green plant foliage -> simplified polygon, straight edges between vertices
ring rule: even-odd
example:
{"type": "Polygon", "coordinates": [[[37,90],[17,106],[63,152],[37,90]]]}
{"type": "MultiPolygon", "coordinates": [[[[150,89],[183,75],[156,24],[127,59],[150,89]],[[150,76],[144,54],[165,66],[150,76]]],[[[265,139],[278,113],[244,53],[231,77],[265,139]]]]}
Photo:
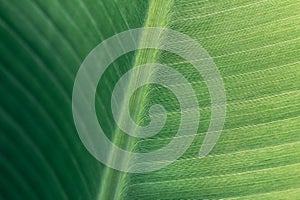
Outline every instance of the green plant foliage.
{"type": "Polygon", "coordinates": [[[300,195],[300,17],[300,2],[296,0],[210,0],[204,1],[190,0],[150,1],[112,0],[0,0],[0,94],[0,199],[130,199],[297,199],[300,195]],[[190,83],[197,95],[200,108],[200,122],[198,132],[192,145],[180,158],[167,167],[156,171],[142,174],[124,173],[106,167],[90,155],[81,142],[76,131],[72,115],[72,92],[75,76],[82,62],[91,50],[102,41],[120,32],[139,27],[166,27],[186,34],[201,44],[213,58],[223,78],[227,100],[227,115],[224,129],[218,142],[211,153],[203,159],[198,158],[199,149],[209,126],[211,114],[209,93],[205,83],[190,63],[169,52],[147,49],[131,52],[117,59],[106,71],[98,86],[95,105],[99,122],[112,142],[126,150],[137,152],[148,152],[161,148],[170,142],[178,129],[180,118],[180,108],[175,95],[168,89],[158,85],[152,84],[139,88],[131,98],[130,114],[137,124],[144,125],[149,123],[148,109],[154,104],[162,104],[168,112],[167,122],[161,132],[151,138],[141,139],[128,136],[115,125],[111,110],[111,94],[116,83],[123,74],[133,67],[143,64],[157,62],[168,65],[179,71],[190,83]]]}

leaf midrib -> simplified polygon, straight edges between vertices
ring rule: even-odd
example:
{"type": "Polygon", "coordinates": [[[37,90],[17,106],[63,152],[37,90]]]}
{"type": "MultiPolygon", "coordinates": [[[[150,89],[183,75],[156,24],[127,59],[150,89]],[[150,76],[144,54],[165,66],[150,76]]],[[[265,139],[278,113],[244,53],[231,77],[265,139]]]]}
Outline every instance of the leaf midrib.
{"type": "MultiPolygon", "coordinates": [[[[125,185],[125,181],[127,176],[127,173],[122,172],[107,168],[105,168],[103,179],[107,181],[101,186],[98,199],[121,199],[122,190],[125,185]],[[113,173],[117,173],[117,181],[109,180],[112,176],[113,173]],[[113,190],[109,190],[109,188],[116,188],[113,190]],[[109,184],[112,182],[114,184],[109,184]]],[[[150,1],[149,4],[147,13],[145,16],[145,20],[143,27],[167,27],[169,19],[169,14],[171,9],[172,1],[150,1]]],[[[158,59],[159,54],[158,50],[149,52],[150,51],[140,51],[140,50],[136,52],[134,60],[132,66],[136,67],[142,64],[149,63],[155,63],[158,59]]],[[[146,95],[149,88],[145,87],[139,94],[139,99],[141,99],[138,107],[134,110],[133,116],[137,116],[137,121],[141,120],[143,116],[141,116],[143,106],[146,102],[146,95]]],[[[129,151],[133,149],[134,144],[130,137],[127,137],[125,149],[129,151]]],[[[123,133],[117,128],[113,134],[113,140],[114,142],[118,141],[119,137],[117,137],[123,133]]],[[[134,83],[136,77],[131,77],[128,88],[134,83]]],[[[123,116],[127,105],[122,105],[121,117],[123,116]]],[[[126,158],[122,160],[126,163],[126,158]]],[[[142,39],[147,36],[142,36],[141,41],[142,39]]],[[[150,75],[148,80],[151,78],[150,75]]],[[[122,117],[119,118],[122,119],[122,117]]]]}

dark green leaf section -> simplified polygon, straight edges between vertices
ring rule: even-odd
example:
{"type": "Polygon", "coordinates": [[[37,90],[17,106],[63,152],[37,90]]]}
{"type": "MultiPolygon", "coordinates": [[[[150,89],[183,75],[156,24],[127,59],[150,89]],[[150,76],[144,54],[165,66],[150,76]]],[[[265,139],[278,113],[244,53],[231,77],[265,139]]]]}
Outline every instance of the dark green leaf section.
{"type": "MultiPolygon", "coordinates": [[[[85,56],[98,44],[103,40],[115,34],[129,29],[143,26],[148,7],[148,1],[140,2],[137,6],[129,1],[102,1],[86,0],[82,1],[42,0],[7,1],[3,0],[0,4],[0,35],[1,39],[0,48],[0,90],[1,94],[0,109],[0,198],[7,199],[96,199],[102,184],[110,184],[110,182],[102,179],[104,166],[97,161],[88,153],[79,139],[73,122],[71,106],[72,87],[76,73],[85,56]]],[[[117,62],[116,66],[131,62],[133,55],[129,55],[117,62]]],[[[106,80],[115,79],[116,75],[107,73],[106,80]]],[[[107,135],[112,135],[115,129],[108,127],[107,135]]],[[[104,87],[106,91],[110,91],[109,87],[104,87]]],[[[102,107],[107,105],[102,103],[102,107]]]]}

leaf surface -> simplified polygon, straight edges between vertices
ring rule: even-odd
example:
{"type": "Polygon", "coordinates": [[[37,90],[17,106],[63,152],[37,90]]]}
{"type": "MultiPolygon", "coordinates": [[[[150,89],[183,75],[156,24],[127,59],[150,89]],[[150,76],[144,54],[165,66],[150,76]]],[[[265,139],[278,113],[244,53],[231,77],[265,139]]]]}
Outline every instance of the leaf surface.
{"type": "Polygon", "coordinates": [[[296,199],[300,194],[300,91],[300,37],[300,2],[296,0],[275,0],[199,1],[193,0],[153,1],[114,1],[76,0],[72,1],[52,0],[1,0],[0,5],[0,58],[0,90],[2,95],[0,101],[0,199],[219,199],[296,199]],[[76,74],[82,62],[91,50],[102,41],[120,32],[139,27],[166,27],[186,34],[201,44],[213,58],[223,78],[227,100],[227,115],[224,129],[217,144],[207,157],[199,159],[198,154],[211,119],[210,97],[205,82],[189,62],[169,52],[147,49],[131,52],[117,59],[105,73],[98,86],[95,105],[99,122],[110,140],[126,150],[137,152],[149,152],[161,148],[169,143],[177,132],[180,121],[180,110],[178,101],[171,91],[158,85],[153,84],[139,88],[131,98],[130,113],[137,124],[146,125],[150,120],[148,112],[151,105],[160,104],[168,111],[166,124],[159,134],[151,138],[141,139],[128,136],[115,124],[111,111],[110,96],[116,83],[122,75],[132,68],[142,64],[157,62],[168,65],[177,70],[188,80],[196,93],[200,109],[200,122],[198,131],[190,148],[177,160],[167,167],[153,172],[142,174],[123,173],[106,167],[91,156],[81,142],[76,131],[72,115],[72,90],[76,74]]]}

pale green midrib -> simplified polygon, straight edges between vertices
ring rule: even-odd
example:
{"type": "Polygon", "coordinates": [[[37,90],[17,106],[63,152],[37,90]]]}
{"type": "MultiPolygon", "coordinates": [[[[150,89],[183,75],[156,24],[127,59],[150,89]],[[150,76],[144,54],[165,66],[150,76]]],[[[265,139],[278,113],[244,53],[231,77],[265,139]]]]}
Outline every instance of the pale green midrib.
{"type": "MultiPolygon", "coordinates": [[[[145,22],[143,27],[166,27],[168,23],[169,19],[169,14],[171,9],[172,1],[150,1],[149,4],[148,11],[145,18],[145,22]]],[[[100,187],[99,196],[98,194],[98,199],[121,199],[122,197],[121,195],[123,187],[124,187],[127,174],[122,172],[118,172],[108,168],[105,168],[103,175],[103,180],[106,180],[112,177],[112,173],[118,173],[118,181],[115,182],[111,181],[112,183],[116,183],[116,185],[109,185],[110,181],[105,181],[100,187]],[[115,188],[113,191],[108,188],[115,188]]],[[[155,63],[158,59],[159,51],[150,51],[150,55],[148,51],[137,51],[134,61],[132,66],[135,67],[147,63],[155,63]]],[[[135,111],[136,111],[133,115],[137,116],[137,121],[140,121],[142,118],[141,113],[142,115],[142,108],[145,104],[147,100],[146,96],[148,89],[146,86],[139,94],[141,101],[139,105],[135,111]]],[[[133,142],[129,137],[126,142],[125,149],[129,151],[133,149],[133,142]]],[[[118,135],[122,134],[120,130],[117,128],[113,134],[114,142],[118,141],[118,135]]],[[[121,116],[124,116],[126,109],[127,104],[122,106],[121,116]]],[[[134,82],[134,77],[132,77],[129,84],[128,89],[134,82]]],[[[141,38],[141,41],[144,37],[148,37],[144,34],[141,38]]],[[[123,162],[126,162],[126,158],[124,158],[123,162]]],[[[151,77],[150,75],[148,81],[151,77]]]]}
{"type": "MultiPolygon", "coordinates": [[[[144,27],[166,27],[168,24],[172,1],[150,1],[149,6],[148,14],[147,14],[145,22],[144,27]]],[[[136,58],[133,66],[135,67],[145,63],[154,63],[158,60],[159,56],[159,50],[149,52],[147,51],[138,51],[135,58],[136,58]]],[[[138,123],[143,117],[142,114],[142,108],[147,102],[147,93],[149,92],[149,88],[145,87],[147,88],[139,93],[139,97],[142,97],[141,102],[136,110],[138,112],[133,114],[137,116],[138,123]]],[[[124,188],[127,175],[126,173],[120,173],[118,184],[114,199],[121,199],[122,189],[124,188]]],[[[126,148],[128,150],[132,150],[134,143],[128,138],[126,148]]],[[[151,78],[151,76],[148,76],[148,82],[151,78]]],[[[145,35],[141,37],[143,38],[149,35],[145,35]]],[[[134,76],[132,80],[134,83],[134,76]]],[[[121,108],[126,109],[124,106],[121,108]]],[[[132,83],[128,84],[131,85],[132,83]]]]}

